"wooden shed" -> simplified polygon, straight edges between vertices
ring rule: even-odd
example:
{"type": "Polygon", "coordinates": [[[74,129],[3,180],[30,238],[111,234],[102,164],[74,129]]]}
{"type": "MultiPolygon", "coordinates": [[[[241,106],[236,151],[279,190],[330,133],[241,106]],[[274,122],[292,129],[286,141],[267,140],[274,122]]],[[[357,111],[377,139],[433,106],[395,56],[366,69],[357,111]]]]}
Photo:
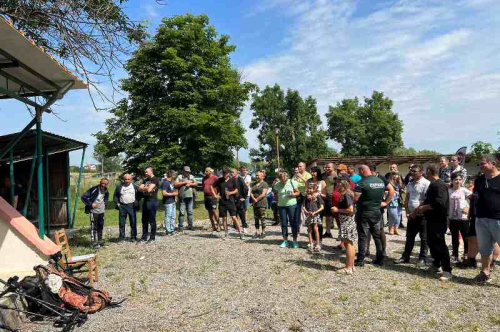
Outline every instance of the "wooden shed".
{"type": "MultiPolygon", "coordinates": [[[[45,197],[45,226],[49,235],[48,230],[53,227],[71,227],[71,210],[70,173],[69,152],[87,147],[86,143],[68,138],[44,131],[42,131],[42,155],[45,172],[43,181],[45,197]]],[[[0,160],[0,179],[10,178],[12,176],[19,191],[20,206],[18,210],[38,227],[38,218],[39,204],[36,192],[37,175],[35,171],[36,152],[36,130],[30,130],[15,146],[11,157],[0,160]],[[11,176],[11,158],[13,166],[11,176]]],[[[9,143],[18,133],[0,136],[0,150],[6,147],[9,143]]],[[[3,180],[0,184],[0,189],[3,185],[3,180]]]]}

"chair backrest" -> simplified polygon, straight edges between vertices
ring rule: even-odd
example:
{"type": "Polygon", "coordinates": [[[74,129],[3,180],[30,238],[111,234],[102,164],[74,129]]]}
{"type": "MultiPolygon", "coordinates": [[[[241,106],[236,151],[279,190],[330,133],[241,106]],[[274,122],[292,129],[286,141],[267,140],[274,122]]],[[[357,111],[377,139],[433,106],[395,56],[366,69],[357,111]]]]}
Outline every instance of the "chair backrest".
{"type": "Polygon", "coordinates": [[[61,229],[54,232],[54,236],[56,243],[56,244],[61,246],[61,251],[63,258],[61,264],[65,264],[65,256],[68,261],[71,260],[71,255],[70,248],[68,240],[66,233],[64,229],[61,229]]]}

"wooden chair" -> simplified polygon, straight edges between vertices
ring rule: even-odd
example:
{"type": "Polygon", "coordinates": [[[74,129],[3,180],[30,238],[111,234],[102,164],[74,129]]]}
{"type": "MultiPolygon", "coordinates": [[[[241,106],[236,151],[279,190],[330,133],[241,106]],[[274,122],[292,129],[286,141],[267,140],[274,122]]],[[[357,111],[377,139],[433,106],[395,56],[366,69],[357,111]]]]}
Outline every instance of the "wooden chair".
{"type": "Polygon", "coordinates": [[[95,254],[91,254],[76,256],[71,256],[70,246],[68,240],[66,233],[64,229],[59,230],[54,232],[54,237],[57,245],[61,246],[61,252],[63,257],[60,262],[62,266],[68,265],[68,268],[73,269],[78,269],[84,266],[87,266],[89,281],[91,286],[93,286],[94,281],[98,282],[98,272],[97,257],[95,254]]]}

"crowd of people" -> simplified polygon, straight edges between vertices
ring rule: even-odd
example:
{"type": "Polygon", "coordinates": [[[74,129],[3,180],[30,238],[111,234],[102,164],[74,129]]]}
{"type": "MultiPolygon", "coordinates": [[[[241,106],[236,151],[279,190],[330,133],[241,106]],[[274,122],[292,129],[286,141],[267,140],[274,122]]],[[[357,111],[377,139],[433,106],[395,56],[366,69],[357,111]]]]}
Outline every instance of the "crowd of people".
{"type": "MultiPolygon", "coordinates": [[[[266,170],[258,170],[253,180],[244,166],[239,170],[224,168],[220,177],[208,166],[201,181],[204,197],[204,205],[210,219],[213,235],[224,239],[229,236],[228,216],[240,239],[248,235],[248,209],[252,207],[255,225],[254,240],[266,238],[266,209],[273,208],[274,226],[280,225],[282,237],[281,248],[299,248],[300,227],[307,226],[308,250],[321,253],[323,240],[332,236],[335,220],[338,230],[338,248],[346,252],[346,264],[338,273],[352,275],[356,267],[364,266],[366,257],[370,255],[370,244],[372,237],[376,250],[372,264],[383,265],[387,255],[386,251],[388,236],[401,234],[403,210],[407,218],[405,247],[402,255],[394,264],[409,264],[417,233],[420,238],[420,251],[416,265],[439,273],[439,280],[448,281],[452,278],[452,266],[477,268],[476,255],[481,254],[481,270],[474,280],[483,283],[490,281],[490,269],[499,252],[500,232],[500,179],[497,158],[489,156],[481,157],[479,164],[481,174],[466,189],[467,173],[459,156],[453,156],[450,163],[447,157],[441,157],[440,164],[431,164],[426,167],[416,164],[411,165],[408,174],[403,177],[395,164],[390,166],[390,172],[383,176],[378,173],[374,165],[358,165],[358,175],[352,165],[327,163],[323,168],[312,167],[308,173],[305,162],[299,163],[291,175],[279,169],[276,178],[266,183],[266,170]],[[448,228],[452,238],[451,258],[445,238],[448,228]],[[459,258],[460,237],[464,244],[464,256],[459,258]],[[384,223],[384,214],[387,214],[387,235],[384,223]]],[[[137,212],[142,199],[142,243],[155,242],[157,228],[156,215],[159,204],[158,195],[160,191],[165,212],[164,223],[167,237],[181,230],[193,230],[193,209],[198,183],[193,176],[189,166],[185,166],[181,175],[169,169],[163,179],[156,178],[150,166],[145,171],[145,176],[138,185],[134,184],[130,174],[124,174],[122,183],[115,190],[113,200],[119,212],[120,240],[125,240],[125,228],[127,217],[130,223],[130,240],[137,241],[137,212]],[[175,224],[177,203],[179,208],[177,230],[175,224]]],[[[95,247],[102,245],[105,206],[109,198],[107,187],[109,181],[103,177],[98,186],[90,188],[82,197],[91,221],[91,240],[95,247]]]]}

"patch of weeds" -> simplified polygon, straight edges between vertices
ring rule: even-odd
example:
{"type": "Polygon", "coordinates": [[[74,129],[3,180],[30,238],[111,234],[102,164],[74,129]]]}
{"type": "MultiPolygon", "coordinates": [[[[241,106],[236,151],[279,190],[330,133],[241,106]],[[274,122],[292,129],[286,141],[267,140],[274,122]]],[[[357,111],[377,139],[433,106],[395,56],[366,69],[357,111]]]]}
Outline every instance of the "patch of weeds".
{"type": "Polygon", "coordinates": [[[424,308],[423,310],[425,314],[429,315],[431,312],[432,311],[428,308],[424,308]]]}
{"type": "Polygon", "coordinates": [[[161,270],[157,267],[151,267],[148,272],[148,274],[152,274],[157,273],[161,270]]]}
{"type": "Polygon", "coordinates": [[[469,330],[469,331],[474,332],[480,332],[481,330],[481,329],[479,325],[480,324],[474,323],[470,323],[468,324],[469,330]]]}
{"type": "Polygon", "coordinates": [[[141,277],[139,281],[142,289],[145,293],[148,293],[148,279],[145,275],[144,277],[141,277]]]}
{"type": "Polygon", "coordinates": [[[375,303],[373,304],[378,304],[382,301],[382,297],[378,294],[371,294],[369,298],[370,302],[375,303]]]}
{"type": "Polygon", "coordinates": [[[394,286],[398,286],[398,284],[399,284],[397,280],[394,280],[390,283],[394,286]]]}
{"type": "Polygon", "coordinates": [[[495,325],[500,326],[500,318],[499,316],[491,315],[489,317],[490,322],[495,325]]]}
{"type": "Polygon", "coordinates": [[[135,297],[137,296],[137,292],[135,282],[132,281],[130,285],[130,297],[135,297]]]}
{"type": "Polygon", "coordinates": [[[409,289],[415,292],[420,292],[421,290],[421,286],[419,280],[415,280],[409,287],[409,289]]]}
{"type": "Polygon", "coordinates": [[[137,253],[133,252],[130,252],[127,254],[123,256],[127,259],[134,260],[135,260],[139,258],[139,255],[137,253]]]}
{"type": "Polygon", "coordinates": [[[458,305],[455,309],[455,311],[461,314],[467,313],[469,309],[463,304],[458,305]]]}
{"type": "Polygon", "coordinates": [[[338,309],[332,308],[329,308],[327,311],[328,315],[331,316],[335,316],[340,314],[342,312],[338,309]]]}
{"type": "Polygon", "coordinates": [[[279,275],[281,274],[282,270],[282,266],[278,264],[279,265],[275,265],[270,269],[272,270],[274,274],[279,275]]]}
{"type": "Polygon", "coordinates": [[[347,295],[340,295],[339,297],[339,301],[343,302],[347,302],[349,298],[348,297],[347,295]]]}
{"type": "Polygon", "coordinates": [[[221,271],[220,275],[223,277],[227,277],[231,276],[231,273],[229,271],[225,270],[224,270],[222,271],[221,271]]]}
{"type": "Polygon", "coordinates": [[[438,326],[438,322],[435,318],[431,318],[428,322],[427,325],[431,328],[436,328],[438,326]]]}
{"type": "Polygon", "coordinates": [[[115,274],[117,275],[113,275],[111,278],[112,281],[116,283],[120,282],[121,280],[121,275],[115,274]]]}

